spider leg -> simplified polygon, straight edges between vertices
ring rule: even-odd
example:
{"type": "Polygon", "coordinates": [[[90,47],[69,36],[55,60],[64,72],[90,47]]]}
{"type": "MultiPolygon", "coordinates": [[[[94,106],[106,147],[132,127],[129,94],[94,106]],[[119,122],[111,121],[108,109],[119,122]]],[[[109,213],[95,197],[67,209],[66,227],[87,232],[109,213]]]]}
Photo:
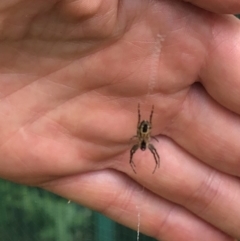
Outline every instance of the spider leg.
{"type": "Polygon", "coordinates": [[[150,124],[152,124],[152,118],[154,110],[154,106],[153,104],[150,116],[150,124]]]}
{"type": "Polygon", "coordinates": [[[139,126],[141,119],[140,107],[140,103],[138,103],[138,126],[139,126]]]}
{"type": "Polygon", "coordinates": [[[136,173],[135,168],[136,166],[132,159],[134,154],[137,150],[139,147],[138,143],[137,145],[136,143],[132,148],[130,152],[130,162],[129,162],[134,172],[136,173]]]}
{"type": "Polygon", "coordinates": [[[131,142],[134,138],[138,138],[138,136],[136,135],[134,136],[131,138],[130,139],[131,142]]]}
{"type": "Polygon", "coordinates": [[[157,167],[159,168],[160,166],[160,158],[157,151],[153,145],[151,144],[149,144],[148,147],[152,154],[153,154],[155,161],[156,165],[153,171],[153,175],[154,173],[155,172],[157,167]]]}
{"type": "Polygon", "coordinates": [[[153,136],[151,136],[151,138],[157,141],[158,142],[159,142],[157,138],[153,136]]]}

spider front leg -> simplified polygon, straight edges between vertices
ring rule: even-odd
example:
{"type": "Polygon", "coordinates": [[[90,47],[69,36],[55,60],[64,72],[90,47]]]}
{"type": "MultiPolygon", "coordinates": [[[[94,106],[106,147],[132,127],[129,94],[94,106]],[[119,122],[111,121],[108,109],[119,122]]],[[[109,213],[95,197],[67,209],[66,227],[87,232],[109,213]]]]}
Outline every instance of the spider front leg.
{"type": "Polygon", "coordinates": [[[130,162],[129,162],[134,172],[136,173],[135,168],[136,166],[132,159],[134,154],[137,150],[139,147],[138,143],[137,145],[136,143],[132,148],[130,152],[130,162]]]}
{"type": "Polygon", "coordinates": [[[149,119],[151,125],[152,123],[152,118],[154,110],[154,106],[153,104],[150,116],[150,121],[149,119]]]}
{"type": "Polygon", "coordinates": [[[154,170],[153,171],[153,175],[154,173],[155,172],[157,167],[159,168],[160,166],[160,158],[157,151],[153,145],[151,144],[149,144],[148,147],[152,154],[153,154],[155,161],[156,164],[154,170]]]}
{"type": "Polygon", "coordinates": [[[139,126],[141,119],[140,106],[139,102],[138,105],[138,125],[136,126],[139,126]]]}

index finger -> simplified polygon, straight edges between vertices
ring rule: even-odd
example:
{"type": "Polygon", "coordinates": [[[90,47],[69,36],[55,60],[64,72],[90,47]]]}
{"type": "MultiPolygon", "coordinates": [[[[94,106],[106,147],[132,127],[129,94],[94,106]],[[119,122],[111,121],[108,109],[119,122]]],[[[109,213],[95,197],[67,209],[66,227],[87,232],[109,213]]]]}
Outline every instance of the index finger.
{"type": "Polygon", "coordinates": [[[221,13],[226,13],[233,14],[240,13],[240,2],[237,0],[231,0],[227,1],[223,0],[183,0],[184,2],[188,2],[192,3],[192,4],[202,8],[208,10],[212,12],[221,13]]]}

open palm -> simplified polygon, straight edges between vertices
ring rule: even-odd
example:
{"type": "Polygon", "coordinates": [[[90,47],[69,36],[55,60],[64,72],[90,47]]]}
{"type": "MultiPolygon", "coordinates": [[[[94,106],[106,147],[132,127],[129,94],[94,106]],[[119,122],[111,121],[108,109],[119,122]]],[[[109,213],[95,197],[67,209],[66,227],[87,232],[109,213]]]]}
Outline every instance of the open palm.
{"type": "MultiPolygon", "coordinates": [[[[235,17],[216,15],[189,4],[171,1],[113,1],[50,1],[16,1],[2,6],[2,15],[0,85],[0,133],[0,177],[24,184],[40,186],[65,197],[102,212],[114,219],[133,228],[137,227],[137,213],[141,210],[142,219],[140,231],[163,240],[230,240],[234,237],[239,237],[240,212],[238,206],[240,199],[240,183],[237,177],[240,176],[239,146],[240,140],[240,71],[237,64],[240,54],[237,44],[240,37],[239,22],[235,17]],[[160,141],[151,141],[160,155],[160,168],[153,174],[155,163],[152,153],[148,151],[135,153],[136,175],[129,164],[130,150],[135,142],[129,139],[136,134],[138,117],[137,107],[140,103],[142,119],[148,119],[154,104],[152,135],[160,141]]],[[[232,13],[240,8],[240,4],[226,3],[219,11],[232,13]]]]}

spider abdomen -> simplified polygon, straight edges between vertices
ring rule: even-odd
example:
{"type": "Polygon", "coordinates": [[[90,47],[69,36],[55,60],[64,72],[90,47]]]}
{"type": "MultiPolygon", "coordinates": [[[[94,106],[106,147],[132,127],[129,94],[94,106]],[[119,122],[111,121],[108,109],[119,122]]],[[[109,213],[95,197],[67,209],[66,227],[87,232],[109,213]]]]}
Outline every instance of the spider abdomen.
{"type": "Polygon", "coordinates": [[[146,149],[147,144],[146,143],[145,141],[142,141],[140,145],[140,149],[143,151],[147,150],[146,149]]]}

